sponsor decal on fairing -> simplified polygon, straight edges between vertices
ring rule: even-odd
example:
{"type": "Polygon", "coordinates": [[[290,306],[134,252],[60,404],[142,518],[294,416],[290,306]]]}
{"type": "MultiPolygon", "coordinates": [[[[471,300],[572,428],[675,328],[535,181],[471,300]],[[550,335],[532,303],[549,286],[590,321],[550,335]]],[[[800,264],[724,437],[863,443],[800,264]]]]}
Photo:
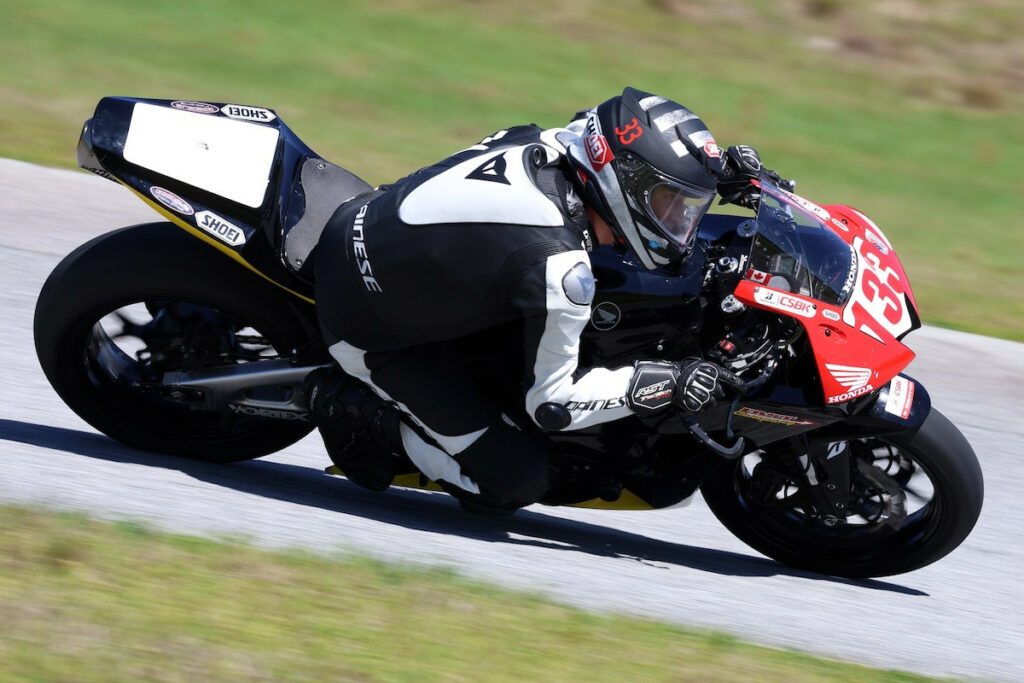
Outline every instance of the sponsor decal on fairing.
{"type": "Polygon", "coordinates": [[[771,412],[747,407],[734,412],[734,415],[758,421],[784,425],[789,426],[818,426],[820,423],[795,416],[771,412]]]}
{"type": "Polygon", "coordinates": [[[837,322],[841,320],[840,314],[830,309],[822,309],[822,317],[832,321],[837,322]]]}
{"type": "Polygon", "coordinates": [[[222,113],[232,119],[263,123],[268,123],[277,118],[275,114],[268,109],[243,105],[231,104],[226,104],[222,109],[222,113]]]}
{"type": "Polygon", "coordinates": [[[816,204],[807,200],[800,196],[780,188],[780,191],[796,205],[813,214],[824,222],[831,222],[831,215],[828,211],[816,204]]]}
{"type": "Polygon", "coordinates": [[[817,307],[814,303],[792,295],[765,288],[757,287],[754,291],[754,298],[756,302],[773,309],[795,314],[807,318],[812,318],[816,316],[817,307]]]}
{"type": "Polygon", "coordinates": [[[203,114],[215,114],[221,111],[219,107],[209,103],[193,101],[173,101],[170,106],[180,110],[203,114]]]}
{"type": "Polygon", "coordinates": [[[253,208],[263,205],[280,137],[278,129],[267,126],[259,126],[221,116],[212,116],[139,102],[134,105],[128,131],[125,138],[123,156],[126,161],[177,181],[253,208]]]}
{"type": "Polygon", "coordinates": [[[889,249],[887,245],[883,243],[880,237],[874,233],[871,229],[866,228],[864,232],[866,238],[870,243],[873,246],[883,255],[889,255],[889,249]]]}
{"type": "Polygon", "coordinates": [[[870,368],[833,364],[826,364],[826,367],[836,382],[848,390],[844,393],[827,397],[827,403],[832,404],[848,401],[873,391],[873,387],[869,382],[873,372],[870,368]]]}
{"type": "Polygon", "coordinates": [[[225,219],[210,211],[205,210],[196,214],[196,222],[198,227],[220,240],[234,247],[240,246],[246,243],[247,239],[243,230],[225,219]]]}
{"type": "Polygon", "coordinates": [[[890,381],[888,396],[884,408],[886,412],[905,420],[909,417],[913,403],[915,388],[915,382],[904,377],[898,375],[890,381]]]}
{"type": "Polygon", "coordinates": [[[858,389],[867,385],[872,375],[872,370],[869,368],[836,364],[826,364],[826,367],[832,375],[836,382],[849,389],[858,389]]]}
{"type": "Polygon", "coordinates": [[[892,247],[891,243],[884,234],[877,224],[867,216],[861,212],[849,206],[848,209],[863,221],[873,232],[876,237],[887,247],[891,249],[892,247]]]}
{"type": "Polygon", "coordinates": [[[194,209],[190,204],[180,197],[167,189],[157,186],[150,186],[150,193],[156,200],[165,206],[181,214],[190,216],[194,214],[194,209]]]}
{"type": "Polygon", "coordinates": [[[831,404],[840,403],[852,400],[856,398],[864,395],[873,391],[873,386],[869,384],[864,387],[833,396],[827,397],[827,403],[831,404]]]}
{"type": "Polygon", "coordinates": [[[859,260],[855,253],[853,259],[852,257],[849,271],[839,294],[844,298],[848,298],[853,288],[856,283],[857,275],[859,271],[859,260]]]}

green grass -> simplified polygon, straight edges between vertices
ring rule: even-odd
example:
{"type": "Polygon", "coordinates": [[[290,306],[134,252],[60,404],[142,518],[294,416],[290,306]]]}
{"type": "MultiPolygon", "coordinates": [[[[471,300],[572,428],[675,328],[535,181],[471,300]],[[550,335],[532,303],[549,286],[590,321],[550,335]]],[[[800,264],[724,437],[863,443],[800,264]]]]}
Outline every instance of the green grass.
{"type": "Polygon", "coordinates": [[[841,2],[830,0],[776,3],[767,0],[570,2],[431,1],[231,0],[145,3],[128,0],[0,0],[0,155],[70,167],[79,127],[101,95],[113,94],[242,102],[272,107],[316,150],[374,183],[387,182],[513,123],[563,124],[571,114],[633,85],[677,99],[698,111],[723,144],[742,142],[758,146],[768,165],[799,181],[799,191],[820,203],[850,203],[872,216],[899,248],[926,322],[1024,341],[1024,229],[1024,179],[1019,162],[1024,155],[1024,18],[1016,0],[929,0],[841,2]]]}
{"type": "Polygon", "coordinates": [[[492,588],[442,571],[413,570],[350,556],[325,557],[297,551],[269,552],[235,541],[218,541],[159,533],[133,523],[102,523],[78,516],[0,506],[0,681],[235,681],[242,680],[507,681],[684,681],[915,681],[923,678],[819,659],[799,653],[749,645],[725,634],[686,630],[639,619],[592,615],[531,596],[492,588]]]}

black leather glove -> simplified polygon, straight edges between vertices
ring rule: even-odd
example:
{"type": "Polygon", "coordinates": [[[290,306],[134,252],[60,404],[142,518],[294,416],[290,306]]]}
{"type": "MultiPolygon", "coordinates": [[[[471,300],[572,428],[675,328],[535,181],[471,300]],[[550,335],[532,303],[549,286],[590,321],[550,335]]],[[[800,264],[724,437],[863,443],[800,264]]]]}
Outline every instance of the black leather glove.
{"type": "Polygon", "coordinates": [[[680,377],[675,393],[675,403],[683,410],[690,413],[697,413],[707,407],[712,407],[717,399],[725,395],[719,382],[721,368],[715,364],[702,361],[694,360],[680,367],[680,377]]]}
{"type": "Polygon", "coordinates": [[[727,370],[713,363],[697,359],[691,359],[678,363],[655,361],[637,361],[626,395],[626,403],[637,415],[651,415],[673,404],[687,413],[696,413],[714,405],[716,399],[725,396],[725,386],[737,391],[744,386],[743,381],[727,370]]]}
{"type": "Polygon", "coordinates": [[[768,180],[782,188],[791,191],[795,186],[794,181],[782,179],[776,172],[764,167],[756,150],[747,145],[738,145],[727,148],[722,162],[723,170],[718,180],[717,191],[721,195],[720,204],[731,203],[756,210],[760,197],[760,192],[757,186],[751,184],[751,180],[768,180]]]}

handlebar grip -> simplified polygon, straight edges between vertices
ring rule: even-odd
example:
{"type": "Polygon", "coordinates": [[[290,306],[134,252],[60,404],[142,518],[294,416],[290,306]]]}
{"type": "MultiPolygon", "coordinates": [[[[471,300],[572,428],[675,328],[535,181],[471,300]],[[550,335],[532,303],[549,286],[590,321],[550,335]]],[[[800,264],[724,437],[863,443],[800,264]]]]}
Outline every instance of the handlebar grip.
{"type": "Polygon", "coordinates": [[[746,382],[734,373],[720,366],[719,369],[719,378],[721,382],[732,389],[737,392],[745,393],[748,383],[746,382]]]}

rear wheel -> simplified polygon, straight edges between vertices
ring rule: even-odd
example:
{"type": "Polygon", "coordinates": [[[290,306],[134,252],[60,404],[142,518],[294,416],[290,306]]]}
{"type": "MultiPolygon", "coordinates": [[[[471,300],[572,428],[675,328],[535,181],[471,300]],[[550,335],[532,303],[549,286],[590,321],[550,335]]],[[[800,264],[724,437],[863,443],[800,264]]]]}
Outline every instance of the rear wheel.
{"type": "Polygon", "coordinates": [[[849,443],[852,460],[848,514],[845,521],[817,513],[807,490],[808,482],[780,462],[787,456],[760,452],[745,456],[704,483],[700,489],[713,513],[730,531],[753,548],[789,566],[852,578],[883,576],[907,572],[928,565],[954,550],[972,530],[982,509],[983,477],[973,450],[956,427],[934,408],[916,433],[858,439],[849,443]]]}
{"type": "Polygon", "coordinates": [[[37,354],[48,380],[67,405],[92,426],[111,437],[138,448],[207,461],[244,460],[278,451],[303,437],[313,426],[261,417],[194,410],[178,403],[159,382],[165,372],[206,368],[276,358],[311,341],[311,327],[294,306],[309,307],[171,224],[158,223],[129,227],[94,239],[65,258],[46,281],[36,305],[34,328],[37,354]]]}

